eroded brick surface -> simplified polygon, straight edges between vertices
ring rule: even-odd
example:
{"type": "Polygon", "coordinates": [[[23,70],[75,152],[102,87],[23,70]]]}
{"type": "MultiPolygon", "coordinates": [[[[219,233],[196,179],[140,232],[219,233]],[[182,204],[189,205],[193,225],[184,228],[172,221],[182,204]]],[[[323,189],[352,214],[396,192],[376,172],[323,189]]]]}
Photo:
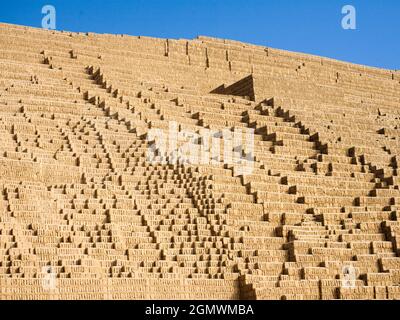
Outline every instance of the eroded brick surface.
{"type": "Polygon", "coordinates": [[[230,41],[201,37],[194,40],[167,40],[139,37],[53,32],[4,24],[0,26],[0,299],[396,299],[400,298],[399,217],[400,197],[398,171],[400,116],[400,89],[398,73],[230,41]],[[210,165],[149,162],[147,156],[150,142],[147,138],[151,128],[168,129],[170,121],[175,121],[181,131],[189,131],[253,128],[255,164],[251,175],[236,175],[234,167],[221,162],[210,165]],[[344,268],[351,266],[355,277],[346,286],[344,268]]]}

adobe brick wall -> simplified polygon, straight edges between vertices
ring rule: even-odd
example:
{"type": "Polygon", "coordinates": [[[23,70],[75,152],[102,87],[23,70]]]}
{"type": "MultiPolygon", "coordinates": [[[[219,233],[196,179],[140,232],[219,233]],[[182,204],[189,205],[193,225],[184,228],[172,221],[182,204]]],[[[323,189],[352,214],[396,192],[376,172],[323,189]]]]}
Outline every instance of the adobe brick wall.
{"type": "MultiPolygon", "coordinates": [[[[172,40],[116,35],[51,31],[0,24],[0,299],[386,299],[398,299],[400,279],[399,252],[400,225],[398,220],[400,195],[398,172],[400,96],[398,72],[351,64],[335,60],[203,36],[193,40],[172,40]],[[154,162],[148,160],[153,128],[167,133],[173,122],[180,133],[218,133],[245,129],[254,132],[254,148],[232,146],[236,161],[245,154],[255,156],[251,174],[244,174],[238,164],[227,164],[222,161],[205,164],[175,162],[172,155],[159,147],[154,162]],[[343,270],[354,271],[350,280],[343,270]]],[[[204,137],[191,145],[190,151],[212,152],[204,137]]],[[[160,142],[170,143],[170,135],[163,135],[160,142]]],[[[176,146],[183,147],[187,141],[182,139],[176,146]]]]}

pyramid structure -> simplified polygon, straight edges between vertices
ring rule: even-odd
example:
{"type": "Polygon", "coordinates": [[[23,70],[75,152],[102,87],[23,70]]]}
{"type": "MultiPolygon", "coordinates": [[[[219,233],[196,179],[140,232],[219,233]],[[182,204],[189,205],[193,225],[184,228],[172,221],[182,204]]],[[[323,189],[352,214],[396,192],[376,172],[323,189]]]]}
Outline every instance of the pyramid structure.
{"type": "MultiPolygon", "coordinates": [[[[314,56],[206,37],[189,40],[175,40],[115,35],[50,31],[0,23],[0,299],[400,299],[400,197],[398,168],[400,145],[400,72],[367,67],[314,56]],[[178,132],[251,132],[251,144],[236,143],[231,146],[235,161],[227,162],[218,155],[210,163],[183,161],[155,142],[154,132],[170,132],[172,126],[178,132]],[[240,172],[241,160],[250,158],[251,172],[240,172]]],[[[209,151],[202,136],[189,144],[191,150],[209,151]]],[[[159,140],[171,145],[170,135],[164,133],[159,140]]],[[[224,142],[224,135],[216,135],[217,142],[224,142]]]]}

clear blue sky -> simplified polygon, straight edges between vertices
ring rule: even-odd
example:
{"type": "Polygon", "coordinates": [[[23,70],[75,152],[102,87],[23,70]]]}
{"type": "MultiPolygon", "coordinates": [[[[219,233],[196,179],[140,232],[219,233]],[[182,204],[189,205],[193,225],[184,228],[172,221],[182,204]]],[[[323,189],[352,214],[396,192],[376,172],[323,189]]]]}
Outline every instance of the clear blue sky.
{"type": "Polygon", "coordinates": [[[41,9],[43,5],[52,4],[57,10],[57,30],[140,35],[168,38],[180,38],[191,39],[199,35],[204,35],[238,40],[255,44],[325,56],[356,63],[392,69],[400,69],[400,0],[394,0],[229,0],[114,0],[15,0],[6,1],[2,0],[0,11],[0,21],[2,22],[40,27],[42,18],[41,9]],[[357,30],[343,30],[340,22],[344,16],[341,12],[342,7],[347,4],[355,6],[357,13],[357,30]]]}

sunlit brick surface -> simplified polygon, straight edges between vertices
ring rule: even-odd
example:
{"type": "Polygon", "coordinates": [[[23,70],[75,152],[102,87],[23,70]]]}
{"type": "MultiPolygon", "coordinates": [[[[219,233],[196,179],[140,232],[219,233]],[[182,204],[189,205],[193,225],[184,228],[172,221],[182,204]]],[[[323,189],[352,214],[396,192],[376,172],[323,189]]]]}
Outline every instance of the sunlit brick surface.
{"type": "Polygon", "coordinates": [[[86,34],[50,31],[0,24],[0,299],[400,299],[400,244],[398,163],[400,146],[400,73],[348,64],[332,60],[229,41],[202,37],[194,40],[167,40],[126,36],[86,34]],[[147,155],[150,142],[146,136],[152,128],[168,129],[170,121],[176,121],[180,130],[254,128],[254,171],[249,175],[236,175],[234,167],[223,162],[205,165],[148,162],[147,155]],[[354,269],[355,275],[351,286],[344,285],[346,265],[354,269]]]}

